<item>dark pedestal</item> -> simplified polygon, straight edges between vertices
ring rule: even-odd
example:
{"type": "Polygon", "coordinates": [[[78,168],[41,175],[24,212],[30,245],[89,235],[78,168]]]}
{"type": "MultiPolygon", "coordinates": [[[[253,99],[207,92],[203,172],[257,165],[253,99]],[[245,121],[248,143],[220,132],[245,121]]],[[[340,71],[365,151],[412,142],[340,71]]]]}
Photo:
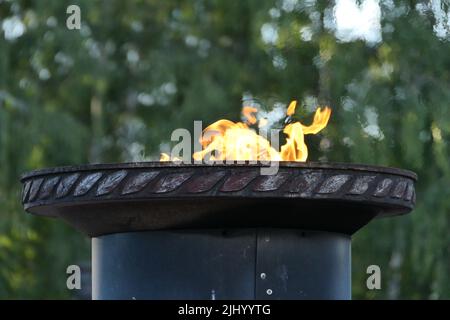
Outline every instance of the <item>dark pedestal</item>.
{"type": "Polygon", "coordinates": [[[347,235],[336,233],[306,231],[289,229],[205,229],[200,230],[128,232],[101,236],[92,238],[92,263],[93,299],[351,299],[351,238],[347,235]]]}

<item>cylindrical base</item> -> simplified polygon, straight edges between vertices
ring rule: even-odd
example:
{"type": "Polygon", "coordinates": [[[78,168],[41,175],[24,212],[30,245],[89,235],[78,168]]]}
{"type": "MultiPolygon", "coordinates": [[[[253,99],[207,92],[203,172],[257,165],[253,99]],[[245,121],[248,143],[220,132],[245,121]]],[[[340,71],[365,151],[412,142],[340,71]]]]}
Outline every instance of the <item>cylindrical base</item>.
{"type": "Polygon", "coordinates": [[[93,299],[351,299],[351,240],[349,235],[333,233],[283,229],[244,229],[222,230],[208,230],[156,231],[123,233],[101,236],[92,239],[92,277],[93,299]]]}

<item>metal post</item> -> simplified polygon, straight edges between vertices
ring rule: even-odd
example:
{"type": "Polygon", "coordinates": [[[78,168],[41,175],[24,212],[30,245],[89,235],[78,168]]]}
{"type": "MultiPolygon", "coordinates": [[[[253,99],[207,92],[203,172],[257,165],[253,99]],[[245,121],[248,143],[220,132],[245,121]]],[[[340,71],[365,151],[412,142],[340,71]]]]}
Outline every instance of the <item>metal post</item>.
{"type": "Polygon", "coordinates": [[[93,299],[351,299],[351,274],[350,270],[351,242],[350,236],[337,233],[317,232],[287,229],[209,229],[205,230],[154,231],[119,233],[92,238],[93,299]]]}

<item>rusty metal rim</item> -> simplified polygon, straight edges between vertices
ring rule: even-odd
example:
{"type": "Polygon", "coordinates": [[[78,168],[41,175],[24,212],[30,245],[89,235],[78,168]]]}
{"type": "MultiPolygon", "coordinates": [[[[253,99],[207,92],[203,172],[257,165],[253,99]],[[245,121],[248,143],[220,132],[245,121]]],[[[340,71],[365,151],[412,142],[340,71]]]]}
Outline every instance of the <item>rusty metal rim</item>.
{"type": "Polygon", "coordinates": [[[261,217],[264,226],[290,226],[294,224],[299,227],[318,228],[351,234],[378,214],[387,216],[410,212],[415,204],[414,180],[418,177],[407,170],[350,164],[280,162],[277,174],[267,176],[261,174],[260,170],[265,164],[240,163],[215,165],[162,163],[158,162],[136,163],[87,165],[46,169],[34,171],[23,176],[22,202],[26,210],[32,214],[59,216],[87,234],[94,235],[135,230],[149,230],[169,228],[184,228],[203,225],[213,227],[223,227],[223,223],[234,228],[245,224],[256,225],[261,217]],[[283,202],[289,209],[289,221],[279,222],[276,208],[283,202]],[[264,214],[256,218],[249,208],[258,208],[264,214]],[[241,216],[229,216],[228,211],[241,210],[241,216]],[[337,207],[345,221],[341,221],[333,213],[337,207]],[[123,221],[130,221],[131,225],[124,226],[123,221]],[[288,203],[279,199],[291,199],[288,203]],[[296,213],[300,207],[303,214],[296,213]]]}
{"type": "MultiPolygon", "coordinates": [[[[156,198],[142,197],[118,199],[120,198],[102,199],[104,200],[97,199],[81,200],[76,202],[76,205],[90,205],[98,203],[119,204],[119,203],[124,204],[135,202],[155,203],[162,201],[168,203],[175,201],[200,200],[209,200],[211,197],[205,197],[185,196],[181,197],[177,196],[172,197],[156,198]]],[[[276,200],[283,201],[290,200],[303,201],[326,202],[346,204],[353,203],[352,199],[348,198],[347,199],[341,198],[342,199],[330,198],[290,198],[279,196],[271,196],[271,197],[264,198],[268,200],[276,200]]],[[[33,207],[48,206],[52,206],[63,207],[72,206],[74,202],[66,202],[62,201],[60,202],[52,200],[40,200],[30,203],[24,203],[24,210],[32,209],[33,207]]],[[[225,196],[214,196],[214,199],[219,200],[230,200],[234,199],[245,200],[253,200],[262,199],[252,196],[225,196]]],[[[414,205],[406,202],[401,204],[384,204],[386,206],[396,209],[402,209],[406,208],[413,209],[414,205]]],[[[361,206],[376,206],[383,208],[383,203],[371,200],[360,201],[361,206]]],[[[353,200],[357,200],[356,196],[353,200]]],[[[383,212],[379,214],[383,216],[383,212]]],[[[399,215],[406,213],[402,212],[399,215]]],[[[49,214],[48,216],[53,216],[49,214]]]]}
{"type": "MultiPolygon", "coordinates": [[[[219,168],[224,167],[228,168],[233,167],[266,167],[268,166],[260,162],[256,163],[247,163],[213,164],[189,164],[169,162],[149,161],[151,162],[106,163],[104,164],[86,164],[74,166],[67,166],[39,169],[24,173],[21,177],[21,182],[31,177],[36,177],[51,174],[77,172],[83,171],[102,170],[133,169],[158,168],[189,168],[214,167],[219,168]]],[[[341,170],[360,171],[379,173],[386,173],[401,176],[408,177],[416,181],[418,180],[417,174],[409,170],[390,167],[352,163],[326,162],[300,162],[280,161],[278,167],[287,168],[291,167],[296,168],[341,170]]]]}

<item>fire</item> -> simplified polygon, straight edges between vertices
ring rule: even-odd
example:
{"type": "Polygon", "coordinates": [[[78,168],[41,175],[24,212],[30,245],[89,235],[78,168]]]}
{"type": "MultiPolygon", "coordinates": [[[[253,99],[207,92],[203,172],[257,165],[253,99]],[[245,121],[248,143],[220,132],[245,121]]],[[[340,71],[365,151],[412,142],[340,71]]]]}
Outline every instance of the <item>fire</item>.
{"type": "MultiPolygon", "coordinates": [[[[284,127],[283,132],[286,136],[286,142],[278,151],[272,147],[269,141],[249,126],[256,125],[260,128],[267,125],[267,119],[263,118],[258,121],[255,115],[257,111],[256,107],[244,106],[242,112],[246,122],[233,122],[225,119],[219,120],[204,129],[199,141],[202,147],[202,151],[196,152],[191,156],[196,160],[202,160],[208,157],[211,161],[222,160],[253,160],[276,161],[298,161],[305,162],[308,156],[308,150],[303,137],[308,134],[316,134],[326,127],[331,115],[331,109],[327,107],[322,108],[318,107],[315,113],[312,124],[307,127],[298,121],[289,123],[284,127]]],[[[297,103],[296,101],[292,101],[287,108],[286,114],[289,118],[295,114],[297,103]]],[[[168,161],[172,160],[169,155],[162,153],[159,161],[168,161]]]]}

